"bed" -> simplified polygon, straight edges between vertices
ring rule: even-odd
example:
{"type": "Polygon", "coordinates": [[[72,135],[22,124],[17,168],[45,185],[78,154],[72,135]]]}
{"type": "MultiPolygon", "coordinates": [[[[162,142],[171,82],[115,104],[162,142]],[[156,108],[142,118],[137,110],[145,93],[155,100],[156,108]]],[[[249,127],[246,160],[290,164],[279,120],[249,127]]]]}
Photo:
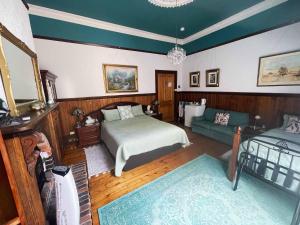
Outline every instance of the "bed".
{"type": "Polygon", "coordinates": [[[288,193],[293,195],[299,200],[295,210],[294,216],[290,225],[300,225],[300,145],[300,134],[287,133],[283,128],[275,128],[258,135],[248,138],[240,143],[242,138],[240,130],[239,128],[234,138],[233,151],[229,167],[229,172],[232,176],[233,185],[233,189],[237,190],[240,178],[243,171],[244,171],[288,193]]]}
{"type": "MultiPolygon", "coordinates": [[[[115,159],[115,176],[121,176],[123,168],[130,157],[162,148],[166,146],[171,146],[178,143],[185,147],[185,146],[189,145],[189,141],[185,131],[177,126],[161,121],[146,115],[142,115],[127,119],[124,120],[108,121],[103,120],[103,115],[101,115],[101,109],[114,109],[121,105],[132,105],[130,106],[138,105],[138,103],[126,102],[120,103],[113,103],[98,110],[98,118],[101,123],[101,139],[105,144],[115,159]]],[[[95,111],[93,115],[95,119],[95,111]]]]}

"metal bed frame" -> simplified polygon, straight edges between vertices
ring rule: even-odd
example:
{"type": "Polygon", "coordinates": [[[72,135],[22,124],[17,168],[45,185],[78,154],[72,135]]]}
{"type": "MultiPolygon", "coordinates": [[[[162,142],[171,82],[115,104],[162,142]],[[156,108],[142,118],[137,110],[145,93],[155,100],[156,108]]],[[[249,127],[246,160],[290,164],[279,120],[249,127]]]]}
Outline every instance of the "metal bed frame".
{"type": "Polygon", "coordinates": [[[300,225],[300,171],[295,171],[292,166],[296,157],[300,160],[300,152],[288,146],[295,145],[300,148],[300,143],[299,143],[284,139],[265,135],[258,135],[248,139],[240,144],[240,148],[243,148],[239,156],[236,174],[233,185],[233,190],[237,189],[242,172],[244,171],[257,178],[273,186],[293,195],[297,198],[297,204],[291,224],[292,225],[300,225]],[[288,156],[289,160],[288,166],[280,165],[280,160],[283,155],[288,156]],[[270,152],[273,151],[278,153],[278,159],[274,161],[270,159],[270,152]],[[294,191],[290,189],[291,185],[295,180],[298,184],[298,190],[294,191]],[[284,179],[283,184],[276,183],[279,175],[284,179]],[[264,151],[268,155],[265,157],[261,157],[261,152],[264,151]],[[266,177],[266,174],[267,170],[271,177],[269,178],[266,177]],[[262,140],[259,138],[266,138],[271,141],[262,140]],[[256,149],[253,149],[255,145],[256,149]]]}

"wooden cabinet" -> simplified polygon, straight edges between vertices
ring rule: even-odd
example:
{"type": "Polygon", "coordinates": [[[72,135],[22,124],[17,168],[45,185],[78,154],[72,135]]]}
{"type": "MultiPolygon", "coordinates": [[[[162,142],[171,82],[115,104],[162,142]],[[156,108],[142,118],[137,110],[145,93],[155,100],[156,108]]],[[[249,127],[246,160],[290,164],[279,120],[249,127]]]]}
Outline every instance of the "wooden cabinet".
{"type": "MultiPolygon", "coordinates": [[[[13,197],[12,190],[8,179],[8,175],[4,164],[4,160],[1,154],[0,155],[0,197],[1,201],[0,208],[0,224],[7,224],[7,222],[13,220],[14,218],[18,218],[19,219],[15,203],[13,197]]],[[[0,140],[1,144],[0,145],[1,153],[2,153],[3,148],[5,148],[4,142],[2,138],[2,136],[0,136],[0,140]]]]}
{"type": "Polygon", "coordinates": [[[157,113],[147,114],[146,112],[146,115],[150,116],[159,120],[162,120],[163,116],[162,113],[157,113]]]}
{"type": "Polygon", "coordinates": [[[162,120],[163,116],[162,113],[156,113],[150,116],[153,116],[151,117],[158,119],[158,120],[162,120]]]}
{"type": "Polygon", "coordinates": [[[100,127],[99,123],[93,125],[78,127],[80,128],[76,128],[76,132],[78,139],[79,147],[82,147],[96,144],[100,142],[100,127]]]}
{"type": "Polygon", "coordinates": [[[56,108],[48,114],[48,119],[49,137],[51,144],[54,154],[57,165],[58,164],[62,161],[63,155],[63,139],[61,126],[59,114],[59,110],[56,108]]]}

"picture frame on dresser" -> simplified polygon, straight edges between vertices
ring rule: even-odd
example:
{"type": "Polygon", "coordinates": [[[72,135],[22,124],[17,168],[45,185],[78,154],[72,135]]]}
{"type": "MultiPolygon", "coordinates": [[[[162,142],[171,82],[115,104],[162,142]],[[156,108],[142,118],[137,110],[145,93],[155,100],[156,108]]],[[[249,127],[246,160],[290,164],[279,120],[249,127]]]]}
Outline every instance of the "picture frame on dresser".
{"type": "Polygon", "coordinates": [[[57,100],[56,83],[57,76],[47,70],[40,70],[41,78],[46,101],[48,104],[52,104],[56,102],[57,100]]]}

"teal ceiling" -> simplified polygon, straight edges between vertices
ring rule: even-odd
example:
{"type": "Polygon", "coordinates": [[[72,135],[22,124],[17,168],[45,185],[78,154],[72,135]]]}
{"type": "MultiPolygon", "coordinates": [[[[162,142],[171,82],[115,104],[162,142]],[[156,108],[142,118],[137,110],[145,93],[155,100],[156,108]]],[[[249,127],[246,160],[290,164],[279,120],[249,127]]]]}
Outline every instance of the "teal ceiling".
{"type": "Polygon", "coordinates": [[[73,41],[78,42],[108,46],[112,46],[117,47],[126,48],[134,50],[140,50],[157,53],[165,53],[174,46],[173,44],[166,42],[157,41],[153,40],[125,34],[113,32],[81,25],[37,16],[30,15],[30,20],[32,28],[32,31],[35,36],[39,36],[48,37],[56,39],[64,39],[73,41]]]}
{"type": "MultiPolygon", "coordinates": [[[[29,3],[85,16],[140,29],[160,34],[175,36],[175,20],[177,20],[180,26],[186,26],[186,31],[179,37],[184,37],[193,34],[226,18],[239,11],[252,6],[261,1],[241,0],[194,0],[192,4],[175,9],[166,9],[157,7],[149,4],[147,0],[58,0],[28,0],[29,3]]],[[[52,19],[39,16],[30,15],[30,19],[34,35],[63,39],[73,40],[73,41],[112,46],[161,53],[165,53],[174,45],[170,43],[99,29],[81,25],[52,19]]],[[[183,46],[189,54],[219,45],[248,36],[282,26],[300,21],[300,0],[290,0],[256,15],[186,44],[183,46]]]]}
{"type": "MultiPolygon", "coordinates": [[[[278,6],[239,22],[220,30],[210,34],[192,42],[186,44],[184,47],[189,54],[228,42],[239,39],[259,33],[297,22],[300,22],[300,0],[289,0],[289,1],[278,6]]],[[[280,41],[284,42],[284,34],[280,41]]],[[[299,34],[300,36],[300,29],[299,34]]]]}
{"type": "Polygon", "coordinates": [[[163,8],[155,6],[146,0],[27,0],[28,3],[45,7],[71,13],[83,16],[130,27],[169,36],[176,36],[176,23],[179,27],[183,26],[186,28],[185,32],[178,32],[178,37],[183,38],[189,36],[222,20],[228,17],[254,5],[262,1],[263,0],[195,0],[190,4],[176,8],[163,8]]]}

